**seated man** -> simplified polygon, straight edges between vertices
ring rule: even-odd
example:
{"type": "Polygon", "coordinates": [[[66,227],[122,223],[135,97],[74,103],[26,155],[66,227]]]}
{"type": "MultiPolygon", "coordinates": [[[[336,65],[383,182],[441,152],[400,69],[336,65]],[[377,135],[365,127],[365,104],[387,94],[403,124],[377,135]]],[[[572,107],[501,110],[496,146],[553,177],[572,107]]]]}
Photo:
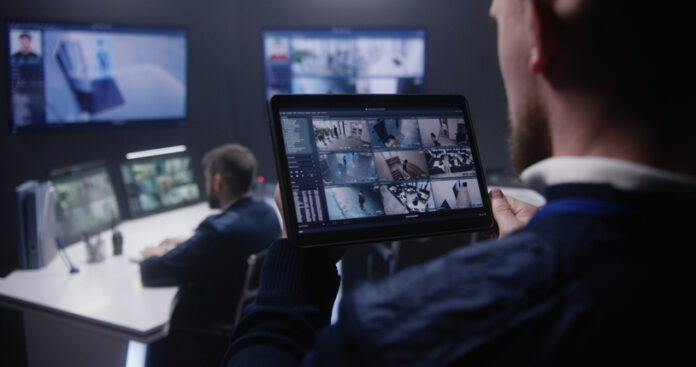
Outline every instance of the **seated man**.
{"type": "MultiPolygon", "coordinates": [[[[238,144],[226,144],[207,153],[202,161],[205,167],[206,195],[210,207],[223,209],[219,214],[209,216],[200,224],[193,235],[188,240],[167,239],[158,246],[145,249],[140,267],[142,282],[144,286],[168,286],[177,285],[181,287],[174,313],[170,322],[170,337],[177,334],[177,327],[181,325],[201,327],[212,324],[232,323],[244,278],[248,255],[264,250],[280,233],[280,224],[275,210],[267,204],[251,198],[249,193],[257,171],[257,163],[252,151],[238,144]]],[[[177,351],[170,346],[163,350],[168,356],[177,351]]]]}

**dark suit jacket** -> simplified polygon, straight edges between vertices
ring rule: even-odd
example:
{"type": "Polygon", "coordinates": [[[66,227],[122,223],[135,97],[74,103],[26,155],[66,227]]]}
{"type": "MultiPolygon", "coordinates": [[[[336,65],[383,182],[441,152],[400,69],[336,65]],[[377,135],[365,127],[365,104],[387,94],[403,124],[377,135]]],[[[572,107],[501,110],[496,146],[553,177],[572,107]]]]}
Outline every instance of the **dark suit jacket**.
{"type": "Polygon", "coordinates": [[[198,227],[193,236],[163,256],[148,258],[140,264],[142,283],[146,286],[168,286],[177,285],[181,287],[177,306],[178,312],[187,323],[215,322],[232,322],[236,305],[240,294],[247,265],[246,261],[249,255],[264,249],[280,235],[280,225],[275,210],[265,203],[248,197],[239,200],[221,213],[207,217],[198,227]]]}
{"type": "Polygon", "coordinates": [[[227,366],[284,365],[323,366],[345,366],[550,365],[623,365],[634,361],[671,364],[690,352],[690,338],[681,338],[675,330],[693,331],[692,260],[687,254],[694,242],[691,228],[694,217],[679,208],[692,212],[696,201],[672,196],[616,190],[606,185],[570,184],[547,188],[547,209],[560,200],[566,200],[566,209],[542,213],[527,227],[499,241],[484,242],[458,249],[433,261],[399,273],[381,282],[368,284],[342,299],[337,323],[329,327],[332,300],[339,282],[333,263],[316,252],[295,249],[282,240],[271,246],[264,263],[260,292],[242,320],[226,356],[227,366]]]}

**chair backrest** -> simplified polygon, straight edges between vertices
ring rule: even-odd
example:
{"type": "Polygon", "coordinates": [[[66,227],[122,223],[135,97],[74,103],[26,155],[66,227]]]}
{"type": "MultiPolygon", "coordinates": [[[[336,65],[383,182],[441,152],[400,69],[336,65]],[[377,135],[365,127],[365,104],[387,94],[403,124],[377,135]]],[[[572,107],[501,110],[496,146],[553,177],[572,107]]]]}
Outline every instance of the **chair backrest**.
{"type": "Polygon", "coordinates": [[[225,322],[216,321],[210,322],[200,322],[200,320],[190,320],[192,311],[190,306],[195,305],[195,296],[191,285],[187,284],[181,285],[179,291],[173,300],[170,312],[170,317],[168,325],[168,332],[181,332],[212,335],[216,335],[226,338],[230,337],[234,328],[241,318],[243,308],[254,299],[258,290],[259,279],[261,264],[267,250],[264,250],[250,255],[247,259],[247,267],[242,287],[241,294],[238,301],[233,321],[225,322]]]}
{"type": "Polygon", "coordinates": [[[260,273],[263,260],[267,252],[267,248],[261,251],[250,255],[247,260],[247,268],[241,294],[238,302],[234,321],[235,325],[240,321],[244,307],[254,300],[258,291],[260,273]]]}

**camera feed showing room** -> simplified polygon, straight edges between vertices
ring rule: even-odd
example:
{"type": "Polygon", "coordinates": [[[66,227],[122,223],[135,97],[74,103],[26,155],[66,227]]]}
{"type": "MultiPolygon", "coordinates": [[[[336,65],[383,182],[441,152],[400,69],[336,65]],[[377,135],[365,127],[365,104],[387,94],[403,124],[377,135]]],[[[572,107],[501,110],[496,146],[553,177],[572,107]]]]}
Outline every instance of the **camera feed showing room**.
{"type": "Polygon", "coordinates": [[[387,184],[382,184],[380,190],[383,200],[386,214],[390,215],[414,213],[422,213],[436,210],[435,203],[432,194],[432,189],[429,180],[409,180],[407,181],[397,181],[387,184]]]}
{"type": "Polygon", "coordinates": [[[375,184],[356,184],[342,186],[326,187],[325,192],[328,210],[329,219],[334,220],[358,218],[380,216],[385,214],[380,193],[379,185],[375,184]]]}
{"type": "Polygon", "coordinates": [[[366,120],[332,119],[326,120],[318,119],[313,119],[313,126],[317,149],[320,151],[341,151],[371,147],[366,120]]]}
{"type": "Polygon", "coordinates": [[[420,147],[421,144],[418,127],[418,121],[414,119],[388,118],[378,118],[374,119],[368,119],[368,124],[373,149],[386,148],[409,148],[420,147]]]}
{"type": "Polygon", "coordinates": [[[319,154],[319,165],[321,172],[322,179],[325,185],[333,185],[351,183],[374,182],[377,176],[376,172],[375,163],[371,152],[363,151],[360,152],[354,151],[353,152],[333,153],[319,154]]]}
{"type": "Polygon", "coordinates": [[[473,159],[470,148],[460,148],[436,149],[426,148],[424,152],[428,167],[428,171],[431,177],[441,177],[457,175],[462,176],[465,172],[471,175],[475,175],[473,159]]]}
{"type": "Polygon", "coordinates": [[[419,129],[423,146],[435,146],[433,147],[445,146],[464,145],[468,144],[468,135],[466,130],[466,126],[462,118],[450,118],[443,117],[439,118],[418,118],[419,129]]]}

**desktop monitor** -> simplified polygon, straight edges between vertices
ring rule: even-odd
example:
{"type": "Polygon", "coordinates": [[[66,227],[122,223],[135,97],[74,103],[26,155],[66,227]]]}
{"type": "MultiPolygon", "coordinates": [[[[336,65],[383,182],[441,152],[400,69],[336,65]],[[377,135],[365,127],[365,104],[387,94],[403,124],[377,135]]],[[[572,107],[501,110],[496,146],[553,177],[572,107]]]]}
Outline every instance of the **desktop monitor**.
{"type": "Polygon", "coordinates": [[[163,154],[129,159],[121,164],[121,174],[126,194],[128,207],[132,217],[136,217],[154,213],[198,202],[201,197],[199,187],[195,180],[194,170],[191,163],[191,156],[185,152],[177,153],[163,154]]]}
{"type": "Polygon", "coordinates": [[[423,29],[270,29],[263,32],[266,100],[275,94],[335,94],[358,93],[362,94],[421,93],[425,92],[425,57],[426,33],[423,29]]]}
{"type": "Polygon", "coordinates": [[[110,177],[104,162],[96,161],[55,170],[51,172],[51,183],[53,187],[55,201],[56,235],[65,245],[76,242],[83,238],[85,234],[90,236],[113,227],[121,219],[121,215],[110,177]]]}
{"type": "Polygon", "coordinates": [[[5,25],[7,72],[11,132],[16,133],[29,131],[70,130],[90,128],[155,125],[179,125],[184,123],[187,117],[187,30],[179,28],[118,26],[100,23],[89,24],[21,21],[7,21],[5,25]]]}

